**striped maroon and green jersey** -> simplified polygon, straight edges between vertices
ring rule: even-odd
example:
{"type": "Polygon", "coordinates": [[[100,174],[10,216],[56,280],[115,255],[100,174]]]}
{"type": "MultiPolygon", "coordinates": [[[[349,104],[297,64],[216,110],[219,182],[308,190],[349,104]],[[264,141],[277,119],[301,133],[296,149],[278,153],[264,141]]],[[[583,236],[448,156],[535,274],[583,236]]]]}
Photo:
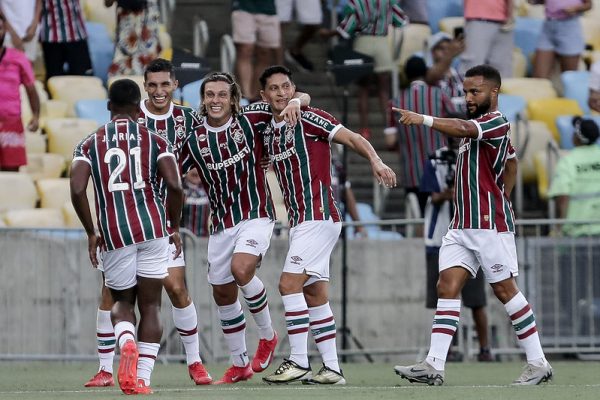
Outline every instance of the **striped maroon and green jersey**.
{"type": "Polygon", "coordinates": [[[349,0],[344,8],[343,15],[343,19],[338,26],[337,30],[343,37],[347,38],[357,33],[365,35],[382,36],[386,36],[390,25],[397,27],[402,27],[407,23],[408,19],[400,6],[400,0],[349,0]]]}
{"type": "Polygon", "coordinates": [[[196,186],[184,181],[184,191],[185,199],[182,212],[182,226],[193,232],[196,236],[205,237],[209,235],[210,217],[210,201],[203,186],[200,185],[196,186]]]}
{"type": "Polygon", "coordinates": [[[186,140],[201,124],[199,116],[192,108],[175,104],[171,102],[170,110],[164,115],[160,115],[154,114],[147,109],[146,100],[140,103],[140,111],[137,122],[142,125],[164,137],[171,143],[175,154],[179,161],[181,149],[186,140]]]}
{"type": "Polygon", "coordinates": [[[82,160],[90,164],[92,180],[95,190],[96,210],[99,229],[109,251],[142,242],[167,236],[166,213],[160,191],[158,171],[158,160],[164,157],[174,157],[170,143],[164,138],[129,119],[114,119],[85,138],[75,147],[73,160],[82,160]]]}
{"type": "Polygon", "coordinates": [[[450,229],[495,229],[499,232],[514,232],[514,216],[511,203],[505,194],[503,176],[506,160],[516,156],[515,151],[510,140],[510,125],[506,117],[500,111],[493,111],[470,121],[476,124],[479,134],[477,139],[463,138],[460,145],[456,168],[454,203],[454,214],[450,225],[450,229]]]}
{"type": "Polygon", "coordinates": [[[446,145],[446,139],[442,134],[424,125],[405,125],[398,122],[400,117],[397,112],[393,112],[391,108],[394,107],[412,111],[420,114],[444,117],[456,112],[450,98],[439,87],[426,84],[423,80],[416,80],[411,83],[410,87],[401,91],[400,95],[389,102],[388,117],[388,127],[395,129],[398,139],[398,147],[402,169],[401,182],[404,187],[418,187],[422,178],[425,164],[429,159],[429,155],[433,153],[438,149],[446,145]]]}
{"type": "Polygon", "coordinates": [[[302,109],[302,117],[295,127],[289,126],[283,121],[279,123],[272,121],[268,128],[263,131],[263,140],[273,162],[273,166],[284,198],[284,202],[288,213],[290,227],[294,227],[304,221],[313,220],[326,220],[331,218],[336,222],[340,221],[340,214],[334,198],[334,194],[331,185],[331,151],[330,142],[335,134],[342,126],[335,118],[326,112],[318,109],[308,107],[302,109]]]}
{"type": "Polygon", "coordinates": [[[42,0],[42,9],[40,23],[40,42],[60,43],[81,41],[87,39],[87,34],[83,14],[79,0],[42,0]]]}
{"type": "Polygon", "coordinates": [[[243,113],[236,118],[232,118],[221,127],[211,127],[205,120],[184,145],[181,156],[184,174],[195,166],[210,200],[211,218],[211,234],[232,227],[245,220],[259,218],[275,218],[274,210],[265,172],[260,165],[260,161],[264,154],[264,149],[259,131],[266,127],[271,117],[270,108],[266,103],[255,103],[245,108],[243,113]]]}

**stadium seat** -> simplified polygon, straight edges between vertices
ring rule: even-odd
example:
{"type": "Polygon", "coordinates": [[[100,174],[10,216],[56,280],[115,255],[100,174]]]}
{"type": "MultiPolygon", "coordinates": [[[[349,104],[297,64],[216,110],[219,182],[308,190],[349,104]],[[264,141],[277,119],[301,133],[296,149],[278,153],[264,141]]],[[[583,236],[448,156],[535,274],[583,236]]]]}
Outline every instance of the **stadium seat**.
{"type": "Polygon", "coordinates": [[[159,33],[158,33],[160,48],[161,46],[161,51],[159,57],[169,60],[172,60],[173,54],[172,39],[165,26],[162,23],[159,27],[159,33]]]}
{"type": "Polygon", "coordinates": [[[95,120],[98,126],[105,124],[111,120],[110,112],[107,108],[107,100],[103,99],[88,99],[77,101],[75,105],[76,115],[79,118],[95,120]]]}
{"type": "Polygon", "coordinates": [[[527,61],[525,57],[520,49],[514,46],[513,51],[513,77],[517,78],[521,78],[526,77],[527,73],[528,65],[527,61]]]}
{"type": "Polygon", "coordinates": [[[439,31],[439,22],[442,18],[449,17],[456,17],[463,16],[463,0],[427,0],[427,4],[429,24],[433,34],[439,31]]]}
{"type": "Polygon", "coordinates": [[[81,0],[86,21],[101,23],[105,26],[111,37],[111,41],[114,41],[114,37],[116,30],[116,20],[117,12],[116,1],[112,6],[107,8],[104,3],[104,0],[81,0]]]}
{"type": "MultiPolygon", "coordinates": [[[[556,125],[558,130],[560,134],[560,148],[566,150],[574,148],[573,140],[574,128],[572,122],[573,115],[563,115],[556,118],[556,125]]],[[[586,116],[583,118],[588,118],[594,120],[600,127],[600,116],[586,116]]],[[[598,140],[596,144],[600,145],[600,140],[598,140]]]]}
{"type": "Polygon", "coordinates": [[[396,63],[400,71],[402,70],[406,60],[416,53],[425,51],[426,45],[427,37],[431,36],[431,30],[428,25],[418,24],[409,24],[404,27],[395,29],[400,31],[402,39],[399,56],[399,58],[396,63]]]}
{"type": "Polygon", "coordinates": [[[449,34],[452,36],[454,35],[454,29],[458,27],[464,27],[465,23],[464,17],[453,16],[449,17],[442,18],[439,22],[439,28],[440,30],[449,34]]]}
{"type": "Polygon", "coordinates": [[[8,210],[34,208],[37,201],[37,194],[33,180],[28,174],[15,172],[0,172],[0,196],[0,214],[8,210]]]}
{"type": "Polygon", "coordinates": [[[4,217],[7,227],[30,228],[65,228],[65,223],[64,218],[61,210],[53,209],[23,209],[21,210],[12,210],[7,212],[4,217]]]}
{"type": "Polygon", "coordinates": [[[182,96],[184,104],[198,111],[200,104],[200,89],[203,79],[202,79],[186,84],[182,89],[182,96]]]}
{"type": "Polygon", "coordinates": [[[519,161],[519,170],[521,171],[524,183],[533,183],[538,182],[539,177],[538,170],[534,161],[535,154],[539,151],[546,151],[550,144],[557,148],[552,134],[544,122],[538,121],[520,121],[518,128],[521,134],[517,137],[513,134],[512,140],[518,153],[519,161]]]}
{"type": "Polygon", "coordinates": [[[549,149],[537,151],[533,156],[533,161],[537,177],[537,184],[538,194],[541,199],[546,200],[548,199],[548,192],[552,177],[554,174],[556,164],[563,155],[569,152],[566,150],[558,150],[555,152],[551,151],[552,157],[551,161],[548,160],[549,149]]]}
{"type": "Polygon", "coordinates": [[[95,76],[99,78],[106,84],[108,77],[108,72],[113,60],[114,52],[114,45],[113,40],[106,27],[104,24],[96,22],[86,22],[86,29],[88,33],[88,41],[90,56],[92,64],[94,77],[95,76]]]}
{"type": "MultiPolygon", "coordinates": [[[[359,217],[361,222],[365,223],[364,227],[367,233],[369,239],[384,240],[401,240],[403,237],[400,233],[391,231],[384,231],[378,223],[382,220],[374,213],[370,205],[365,203],[357,203],[356,206],[359,217]]],[[[348,229],[348,233],[352,238],[354,235],[354,229],[348,229]]],[[[348,220],[352,219],[348,216],[348,220]]]]}
{"type": "Polygon", "coordinates": [[[75,117],[75,112],[74,105],[78,100],[87,99],[107,99],[107,92],[103,85],[102,81],[99,77],[85,76],[54,76],[48,80],[48,88],[52,98],[64,101],[68,104],[68,108],[67,117],[75,117]]]}
{"type": "Polygon", "coordinates": [[[141,98],[143,99],[147,98],[147,95],[144,86],[144,76],[142,75],[115,75],[117,76],[113,76],[108,79],[107,87],[110,88],[110,87],[116,80],[123,79],[130,79],[134,81],[138,86],[140,90],[141,94],[141,98]]]}
{"type": "Polygon", "coordinates": [[[589,78],[589,71],[565,71],[560,75],[563,88],[563,96],[577,101],[581,109],[587,115],[590,111],[588,104],[589,88],[588,90],[589,78]]]}
{"type": "Polygon", "coordinates": [[[27,155],[28,159],[32,154],[46,153],[46,149],[47,145],[46,140],[46,136],[39,133],[35,133],[25,132],[25,138],[27,155]]]}
{"type": "Polygon", "coordinates": [[[95,120],[68,118],[62,119],[52,119],[47,121],[46,126],[46,130],[48,138],[48,152],[62,155],[69,166],[72,159],[74,147],[84,138],[97,129],[97,124],[95,120]]]}
{"type": "Polygon", "coordinates": [[[576,100],[561,98],[550,98],[548,99],[541,99],[533,100],[528,102],[528,114],[530,120],[537,120],[545,122],[555,138],[556,142],[560,142],[560,136],[556,124],[556,118],[561,115],[582,115],[583,113],[576,100]]]}
{"type": "Polygon", "coordinates": [[[531,66],[532,58],[536,50],[538,38],[541,32],[543,23],[543,19],[527,17],[515,17],[514,40],[515,46],[519,48],[527,61],[527,70],[531,72],[531,66]]]}
{"type": "Polygon", "coordinates": [[[47,178],[59,178],[62,174],[65,168],[65,161],[64,157],[58,154],[48,153],[36,153],[27,155],[27,165],[21,168],[21,172],[26,172],[35,181],[47,178]]]}
{"type": "Polygon", "coordinates": [[[507,78],[502,80],[501,93],[515,95],[519,95],[525,98],[526,101],[539,99],[554,98],[558,96],[553,86],[551,81],[547,79],[537,78],[507,78]]]}
{"type": "Polygon", "coordinates": [[[586,44],[591,45],[593,49],[597,51],[600,50],[600,25],[596,17],[587,15],[580,18],[581,23],[584,37],[586,44]]]}
{"type": "Polygon", "coordinates": [[[503,94],[499,94],[498,99],[498,109],[507,117],[510,122],[515,122],[517,118],[524,119],[527,104],[525,100],[522,96],[514,95],[503,94]]]}
{"type": "Polygon", "coordinates": [[[36,186],[40,200],[40,208],[50,208],[61,209],[64,203],[70,200],[70,178],[55,178],[53,179],[41,179],[36,182],[36,186]]]}

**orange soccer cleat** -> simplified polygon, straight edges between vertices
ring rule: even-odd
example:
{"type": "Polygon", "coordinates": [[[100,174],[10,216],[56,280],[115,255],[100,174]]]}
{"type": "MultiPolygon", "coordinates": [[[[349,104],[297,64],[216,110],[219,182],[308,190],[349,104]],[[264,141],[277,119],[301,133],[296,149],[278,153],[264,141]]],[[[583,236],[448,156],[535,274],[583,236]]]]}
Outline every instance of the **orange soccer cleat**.
{"type": "Polygon", "coordinates": [[[244,367],[239,367],[234,365],[227,369],[225,373],[221,379],[215,382],[215,384],[233,384],[241,381],[245,381],[251,379],[253,375],[253,372],[249,364],[244,367]]]}
{"type": "Polygon", "coordinates": [[[137,379],[137,364],[139,355],[135,341],[128,339],[121,349],[121,358],[119,363],[118,376],[119,385],[123,393],[130,395],[133,394],[137,394],[137,388],[138,384],[137,379]]]}
{"type": "Polygon", "coordinates": [[[260,339],[256,352],[251,364],[252,370],[256,373],[264,371],[271,363],[273,359],[275,349],[278,342],[278,335],[274,330],[274,337],[270,340],[260,339]]]}
{"type": "Polygon", "coordinates": [[[196,385],[206,385],[212,383],[212,378],[202,363],[196,362],[188,366],[189,376],[194,381],[196,385]]]}
{"type": "Polygon", "coordinates": [[[106,372],[105,370],[101,370],[96,374],[88,381],[83,385],[86,387],[107,387],[114,386],[114,381],[112,373],[106,372]]]}

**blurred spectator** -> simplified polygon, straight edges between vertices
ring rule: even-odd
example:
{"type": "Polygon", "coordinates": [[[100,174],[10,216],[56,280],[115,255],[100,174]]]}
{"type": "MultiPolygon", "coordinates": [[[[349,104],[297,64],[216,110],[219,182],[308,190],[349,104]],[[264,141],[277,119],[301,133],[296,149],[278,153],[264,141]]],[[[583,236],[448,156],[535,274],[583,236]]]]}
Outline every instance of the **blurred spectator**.
{"type": "Polygon", "coordinates": [[[561,71],[578,70],[579,59],[585,48],[585,43],[580,18],[581,13],[590,10],[592,6],[592,0],[527,0],[532,4],[545,4],[545,14],[546,18],[538,41],[535,55],[533,76],[537,78],[549,78],[554,66],[555,56],[559,59],[561,71]]]}
{"type": "Polygon", "coordinates": [[[182,215],[182,226],[192,232],[197,236],[202,237],[208,237],[209,233],[210,217],[210,213],[209,198],[204,189],[201,183],[201,179],[195,167],[187,173],[183,180],[183,188],[185,197],[182,215]]]}
{"type": "Polygon", "coordinates": [[[43,55],[47,79],[57,75],[92,75],[92,66],[88,48],[87,37],[83,14],[79,0],[42,0],[42,6],[40,26],[40,40],[42,44],[43,55]]]}
{"type": "Polygon", "coordinates": [[[600,61],[596,61],[592,66],[590,70],[589,87],[589,93],[588,104],[591,109],[597,112],[600,112],[600,61]]]}
{"type": "Polygon", "coordinates": [[[439,87],[426,84],[424,80],[427,68],[422,57],[413,56],[407,60],[405,67],[405,74],[410,82],[410,86],[400,92],[399,97],[389,102],[388,109],[388,126],[384,131],[386,138],[386,143],[389,149],[397,148],[400,153],[402,184],[407,193],[411,192],[417,194],[422,213],[427,199],[427,194],[422,194],[419,189],[425,163],[428,159],[429,154],[446,144],[446,140],[443,135],[424,125],[406,125],[398,123],[399,115],[391,110],[391,107],[411,110],[417,113],[439,117],[444,117],[456,112],[451,100],[439,87]]]}
{"type": "MultiPolygon", "coordinates": [[[[351,183],[347,178],[343,164],[340,160],[336,152],[332,150],[331,186],[334,197],[340,207],[342,215],[349,215],[354,222],[360,222],[360,217],[358,212],[356,199],[352,190],[351,183]],[[342,187],[342,182],[344,183],[342,187]]],[[[367,231],[363,225],[356,225],[354,228],[354,236],[363,238],[368,236],[367,231]]]]}
{"type": "MultiPolygon", "coordinates": [[[[4,42],[6,34],[6,19],[0,12],[0,91],[1,95],[0,100],[0,142],[0,170],[7,171],[18,171],[19,167],[26,164],[25,136],[21,116],[21,101],[19,88],[21,84],[24,85],[32,111],[33,116],[27,127],[29,131],[37,131],[39,123],[40,102],[34,85],[35,80],[31,64],[23,52],[19,50],[5,47],[4,42]]],[[[10,188],[2,188],[2,190],[10,190],[10,188]]]]}
{"type": "Polygon", "coordinates": [[[429,23],[427,4],[427,0],[400,0],[400,5],[402,9],[403,9],[411,24],[421,24],[428,25],[429,23]]]}
{"type": "Polygon", "coordinates": [[[104,0],[105,6],[110,7],[117,1],[117,23],[114,58],[108,73],[109,77],[119,75],[143,75],[146,66],[153,60],[158,57],[161,50],[159,40],[159,33],[160,15],[157,0],[104,0]]]}
{"type": "MultiPolygon", "coordinates": [[[[378,94],[382,113],[385,121],[386,116],[385,112],[387,103],[390,97],[390,73],[395,68],[389,41],[387,37],[389,25],[401,28],[409,21],[399,4],[399,0],[380,1],[366,0],[353,0],[348,2],[344,10],[344,17],[335,31],[322,30],[322,36],[332,36],[336,34],[345,39],[349,39],[356,35],[353,45],[354,50],[373,57],[375,64],[374,70],[377,76],[378,84],[378,94]]],[[[359,94],[358,103],[360,134],[368,139],[371,135],[368,125],[368,116],[369,84],[368,79],[362,79],[359,83],[359,94]]]]}
{"type": "Polygon", "coordinates": [[[513,16],[513,0],[464,0],[465,34],[465,50],[462,54],[460,71],[462,76],[469,69],[477,65],[488,64],[496,68],[503,78],[512,76],[514,39],[513,34],[514,23],[513,16]]]}
{"type": "MultiPolygon", "coordinates": [[[[293,65],[303,72],[309,72],[314,70],[314,66],[312,62],[306,58],[302,52],[304,47],[320,28],[323,18],[321,0],[276,0],[276,7],[281,26],[281,36],[283,41],[285,29],[287,28],[292,20],[292,13],[295,13],[298,22],[302,24],[302,28],[293,45],[284,51],[284,57],[286,62],[293,65]]],[[[286,46],[281,45],[282,49],[286,46]]]]}
{"type": "MultiPolygon", "coordinates": [[[[600,147],[596,143],[600,135],[600,131],[596,123],[592,120],[575,117],[573,123],[575,130],[573,138],[574,148],[558,162],[548,195],[555,198],[558,218],[576,221],[597,220],[600,216],[600,147]]],[[[569,236],[579,236],[600,235],[600,224],[565,224],[562,231],[569,236]]]]}
{"type": "Polygon", "coordinates": [[[427,44],[427,52],[425,56],[426,63],[428,68],[425,81],[431,85],[439,86],[452,101],[458,111],[466,117],[466,106],[463,89],[463,80],[459,73],[452,65],[454,59],[464,51],[464,35],[454,38],[446,33],[441,31],[429,37],[427,44]]]}
{"type": "Polygon", "coordinates": [[[32,62],[36,59],[38,43],[37,36],[42,4],[41,0],[0,0],[0,10],[6,18],[7,22],[7,33],[4,45],[24,51],[28,59],[32,62]]]}
{"type": "MultiPolygon", "coordinates": [[[[444,235],[447,233],[453,211],[454,180],[460,139],[448,137],[448,147],[443,147],[435,151],[426,162],[423,176],[420,183],[421,192],[428,195],[424,216],[425,225],[424,230],[425,236],[427,274],[426,287],[426,307],[430,309],[436,309],[438,300],[437,291],[437,284],[439,277],[439,253],[444,235]]],[[[480,348],[478,361],[493,361],[489,346],[487,315],[485,309],[486,304],[485,283],[482,270],[479,270],[475,279],[468,279],[461,292],[461,296],[465,306],[472,309],[473,320],[477,331],[480,348]]],[[[450,352],[447,360],[461,358],[454,352],[450,352]]]]}
{"type": "Polygon", "coordinates": [[[258,79],[260,73],[276,59],[281,45],[281,31],[275,5],[275,0],[232,0],[232,18],[233,40],[236,46],[236,63],[235,67],[236,75],[242,89],[243,97],[252,101],[260,99],[258,79]],[[256,60],[253,59],[256,54],[256,60]]]}

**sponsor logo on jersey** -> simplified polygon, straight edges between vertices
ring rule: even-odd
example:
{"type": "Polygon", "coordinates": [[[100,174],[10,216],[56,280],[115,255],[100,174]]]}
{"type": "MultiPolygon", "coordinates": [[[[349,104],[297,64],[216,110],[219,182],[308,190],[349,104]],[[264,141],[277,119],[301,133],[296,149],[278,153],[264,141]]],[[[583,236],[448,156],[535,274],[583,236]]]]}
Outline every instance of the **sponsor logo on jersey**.
{"type": "Polygon", "coordinates": [[[463,154],[462,153],[469,150],[471,143],[470,141],[469,141],[460,146],[459,150],[459,154],[463,154]]]}
{"type": "Polygon", "coordinates": [[[145,118],[141,117],[137,119],[137,123],[141,125],[145,125],[145,118]]]}
{"type": "Polygon", "coordinates": [[[201,157],[202,156],[204,157],[210,155],[210,149],[207,147],[202,147],[200,150],[201,157]]]}
{"type": "Polygon", "coordinates": [[[493,273],[498,273],[503,271],[504,267],[504,265],[500,264],[495,264],[489,269],[491,269],[493,273]]]}
{"type": "Polygon", "coordinates": [[[201,141],[206,141],[207,139],[207,135],[205,134],[201,134],[198,136],[198,140],[201,141]]]}
{"type": "Polygon", "coordinates": [[[246,240],[246,245],[250,247],[256,248],[259,243],[255,240],[253,239],[250,239],[246,240]]]}
{"type": "Polygon", "coordinates": [[[238,153],[229,158],[217,163],[207,163],[207,168],[210,170],[216,170],[226,168],[244,159],[246,155],[250,154],[250,150],[247,146],[242,148],[238,153]]]}
{"type": "Polygon", "coordinates": [[[277,162],[284,160],[294,155],[296,155],[297,152],[295,147],[292,147],[283,152],[274,155],[272,159],[277,162]]]}
{"type": "Polygon", "coordinates": [[[331,122],[327,120],[312,112],[302,112],[302,118],[305,118],[313,123],[325,128],[331,125],[331,122]]]}
{"type": "Polygon", "coordinates": [[[180,115],[181,116],[176,116],[175,119],[175,121],[180,123],[184,122],[184,117],[180,115]]]}
{"type": "Polygon", "coordinates": [[[291,259],[292,260],[291,263],[293,264],[300,265],[300,263],[304,260],[301,257],[297,256],[292,256],[291,259]]]}

